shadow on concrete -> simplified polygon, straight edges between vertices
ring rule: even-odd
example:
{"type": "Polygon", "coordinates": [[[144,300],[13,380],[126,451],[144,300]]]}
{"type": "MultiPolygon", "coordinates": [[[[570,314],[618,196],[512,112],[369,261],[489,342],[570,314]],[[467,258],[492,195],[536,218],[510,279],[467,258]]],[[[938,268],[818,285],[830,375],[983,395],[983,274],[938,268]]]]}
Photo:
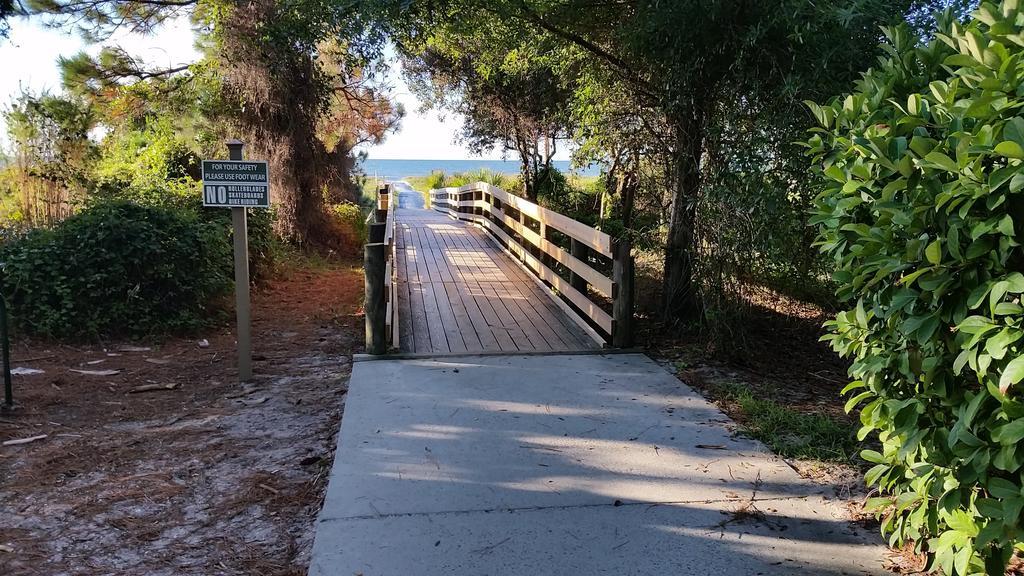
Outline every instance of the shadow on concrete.
{"type": "Polygon", "coordinates": [[[732,437],[724,414],[644,356],[634,355],[474,357],[356,363],[328,494],[319,521],[311,574],[707,574],[881,574],[879,541],[845,521],[822,487],[807,483],[755,441],[732,437]]]}

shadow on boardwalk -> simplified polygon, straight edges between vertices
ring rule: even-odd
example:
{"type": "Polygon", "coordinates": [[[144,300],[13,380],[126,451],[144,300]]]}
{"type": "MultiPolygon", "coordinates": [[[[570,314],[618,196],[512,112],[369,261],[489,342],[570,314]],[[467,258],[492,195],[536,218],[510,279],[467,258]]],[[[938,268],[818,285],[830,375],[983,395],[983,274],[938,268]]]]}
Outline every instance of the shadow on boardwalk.
{"type": "Polygon", "coordinates": [[[417,197],[422,206],[422,195],[394,182],[400,207],[397,214],[396,259],[398,285],[397,298],[401,348],[403,352],[428,353],[463,353],[584,351],[599,348],[598,342],[558,305],[548,292],[520,265],[511,258],[480,228],[454,219],[435,211],[412,208],[417,197]]]}

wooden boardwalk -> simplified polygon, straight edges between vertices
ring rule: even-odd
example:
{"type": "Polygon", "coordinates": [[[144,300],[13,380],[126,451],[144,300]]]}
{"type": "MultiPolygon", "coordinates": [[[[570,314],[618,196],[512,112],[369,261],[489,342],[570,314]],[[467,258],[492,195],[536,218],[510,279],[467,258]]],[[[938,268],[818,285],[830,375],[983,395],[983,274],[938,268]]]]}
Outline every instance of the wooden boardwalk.
{"type": "Polygon", "coordinates": [[[540,352],[589,350],[601,347],[554,302],[551,296],[479,228],[430,210],[402,208],[398,213],[396,232],[397,249],[398,313],[401,351],[420,353],[540,352]]]}

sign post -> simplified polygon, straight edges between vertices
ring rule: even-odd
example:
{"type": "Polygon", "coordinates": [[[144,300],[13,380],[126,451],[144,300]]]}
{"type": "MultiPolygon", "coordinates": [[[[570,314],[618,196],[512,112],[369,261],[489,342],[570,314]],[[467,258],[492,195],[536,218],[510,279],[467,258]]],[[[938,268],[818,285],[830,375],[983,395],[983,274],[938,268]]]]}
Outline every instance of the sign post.
{"type": "Polygon", "coordinates": [[[231,207],[234,236],[234,258],[239,380],[244,381],[252,379],[250,288],[246,208],[269,208],[269,177],[267,161],[243,161],[243,143],[237,140],[227,141],[229,160],[203,160],[203,197],[204,207],[231,207]]]}
{"type": "Polygon", "coordinates": [[[0,362],[2,362],[3,371],[4,393],[4,405],[5,409],[9,409],[13,408],[14,403],[13,399],[12,370],[10,358],[10,337],[8,329],[7,307],[3,294],[0,294],[0,362]]]}

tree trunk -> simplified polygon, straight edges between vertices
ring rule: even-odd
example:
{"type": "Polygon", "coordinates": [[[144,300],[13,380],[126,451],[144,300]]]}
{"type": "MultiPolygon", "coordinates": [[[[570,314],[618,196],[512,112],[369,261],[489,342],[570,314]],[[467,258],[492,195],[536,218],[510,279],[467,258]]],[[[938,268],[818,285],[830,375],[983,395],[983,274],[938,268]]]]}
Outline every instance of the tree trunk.
{"type": "Polygon", "coordinates": [[[634,156],[628,165],[628,169],[620,181],[620,192],[619,196],[621,209],[621,218],[624,228],[631,229],[634,210],[636,191],[639,184],[638,172],[639,168],[637,158],[634,156]]]}
{"type": "Polygon", "coordinates": [[[666,321],[685,321],[696,320],[700,311],[699,296],[694,276],[696,207],[700,192],[700,162],[703,150],[703,135],[705,118],[702,110],[694,109],[688,115],[671,118],[676,144],[673,170],[674,174],[674,188],[671,206],[668,236],[666,244],[663,289],[663,312],[666,321]]]}
{"type": "Polygon", "coordinates": [[[523,191],[527,199],[533,201],[536,199],[536,187],[534,181],[534,174],[529,162],[527,154],[523,154],[521,157],[521,174],[523,182],[523,191]]]}
{"type": "Polygon", "coordinates": [[[511,136],[520,159],[520,165],[523,189],[526,198],[532,201],[536,199],[536,190],[534,178],[535,175],[532,169],[531,163],[532,155],[529,140],[520,129],[516,128],[511,136]]]}
{"type": "Polygon", "coordinates": [[[330,193],[332,186],[347,187],[348,171],[328,151],[316,133],[318,120],[324,112],[324,100],[329,88],[318,68],[314,56],[296,46],[276,45],[271,48],[262,47],[254,39],[254,31],[259,25],[276,26],[280,17],[278,4],[272,0],[258,0],[245,9],[233,12],[224,24],[223,43],[218,53],[224,72],[225,87],[234,99],[244,104],[233,115],[242,138],[260,157],[270,161],[272,195],[277,209],[276,229],[282,237],[297,244],[308,244],[332,247],[338,239],[324,204],[325,191],[330,193]]]}

